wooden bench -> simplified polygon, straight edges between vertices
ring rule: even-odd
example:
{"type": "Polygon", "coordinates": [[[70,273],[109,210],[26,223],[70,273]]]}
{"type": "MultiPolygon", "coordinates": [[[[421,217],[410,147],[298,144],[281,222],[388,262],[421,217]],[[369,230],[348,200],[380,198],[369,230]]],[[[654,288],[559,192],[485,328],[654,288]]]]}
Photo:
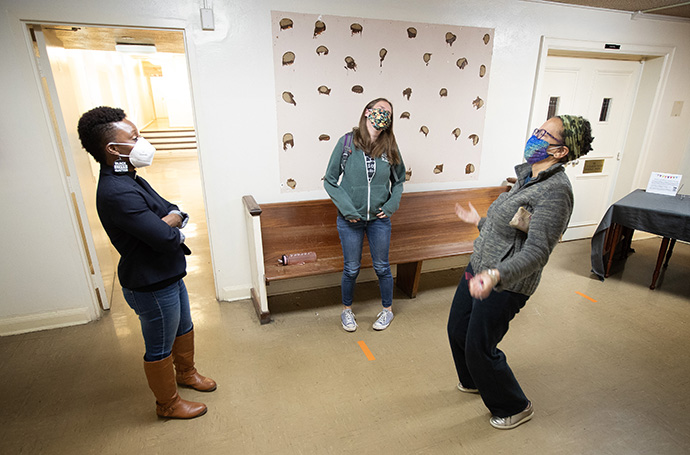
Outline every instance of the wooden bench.
{"type": "MultiPolygon", "coordinates": [[[[252,196],[243,196],[249,243],[252,278],[251,296],[261,323],[270,322],[266,286],[274,281],[323,274],[342,272],[343,262],[340,242],[336,226],[337,210],[330,199],[279,203],[257,204],[252,196]],[[300,265],[280,265],[279,260],[283,254],[310,252],[316,252],[317,261],[300,265]]],[[[392,217],[392,231],[389,258],[391,265],[397,264],[396,285],[412,299],[417,293],[423,260],[443,258],[471,253],[478,231],[474,226],[461,222],[454,213],[457,201],[466,207],[470,201],[483,217],[489,206],[502,193],[510,189],[507,185],[497,187],[403,193],[399,210],[392,217]]],[[[362,267],[372,267],[372,262],[366,240],[362,258],[362,267]]]]}

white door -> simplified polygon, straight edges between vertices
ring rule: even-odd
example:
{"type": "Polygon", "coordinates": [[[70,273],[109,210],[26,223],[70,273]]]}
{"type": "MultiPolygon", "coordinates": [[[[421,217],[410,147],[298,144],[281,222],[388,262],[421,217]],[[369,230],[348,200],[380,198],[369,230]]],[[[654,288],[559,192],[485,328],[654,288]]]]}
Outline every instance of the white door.
{"type": "Polygon", "coordinates": [[[584,58],[548,56],[546,62],[541,88],[536,95],[530,131],[540,126],[551,116],[564,114],[581,115],[590,121],[594,137],[593,150],[587,155],[565,167],[573,187],[575,204],[568,229],[562,240],[571,240],[591,237],[610,203],[625,142],[641,72],[642,62],[584,58]]]}
{"type": "Polygon", "coordinates": [[[69,98],[63,110],[58,94],[56,76],[52,71],[46,38],[40,25],[29,25],[32,29],[35,37],[37,65],[40,71],[43,83],[44,93],[60,148],[60,157],[70,191],[72,204],[79,227],[79,232],[84,249],[84,255],[97,303],[104,310],[110,309],[110,305],[115,269],[109,245],[104,230],[101,236],[95,235],[103,230],[93,232],[91,228],[97,218],[95,202],[87,206],[84,201],[84,194],[95,200],[96,183],[92,173],[88,156],[82,150],[77,154],[72,153],[72,149],[80,149],[76,144],[79,138],[69,135],[64,116],[65,111],[69,111],[71,106],[69,98]],[[107,283],[104,281],[101,266],[105,265],[105,270],[111,270],[110,278],[107,283]]]}

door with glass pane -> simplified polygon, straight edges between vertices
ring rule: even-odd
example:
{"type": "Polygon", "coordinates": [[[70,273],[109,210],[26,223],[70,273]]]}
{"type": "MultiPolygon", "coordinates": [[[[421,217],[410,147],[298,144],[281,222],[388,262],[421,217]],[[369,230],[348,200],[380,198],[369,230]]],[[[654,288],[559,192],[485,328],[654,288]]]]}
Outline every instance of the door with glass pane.
{"type": "Polygon", "coordinates": [[[553,56],[548,55],[540,91],[536,95],[530,130],[537,128],[551,116],[564,114],[581,115],[591,122],[594,138],[593,151],[565,167],[572,184],[575,197],[575,205],[568,229],[562,239],[567,240],[591,237],[606,210],[611,203],[611,197],[624,147],[640,76],[642,62],[553,56]]]}

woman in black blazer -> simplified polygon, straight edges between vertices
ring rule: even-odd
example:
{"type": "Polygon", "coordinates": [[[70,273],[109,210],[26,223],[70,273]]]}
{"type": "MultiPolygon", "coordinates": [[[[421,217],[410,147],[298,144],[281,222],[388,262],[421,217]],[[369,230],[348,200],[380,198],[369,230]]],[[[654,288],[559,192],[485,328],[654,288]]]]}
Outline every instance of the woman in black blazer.
{"type": "Polygon", "coordinates": [[[136,168],[150,165],[156,149],[142,137],[134,124],[127,119],[123,110],[109,107],[98,107],[83,114],[79,121],[78,130],[82,145],[101,166],[97,192],[97,208],[100,220],[113,245],[121,256],[118,266],[118,275],[126,301],[139,317],[145,344],[144,368],[149,385],[156,398],[157,412],[159,417],[185,419],[199,417],[207,412],[206,404],[182,400],[177,392],[177,384],[203,391],[216,390],[216,382],[199,374],[194,366],[194,334],[187,291],[183,279],[186,274],[185,254],[192,254],[184,243],[185,237],[181,230],[188,222],[188,215],[156,193],[147,182],[136,174],[136,168]]]}

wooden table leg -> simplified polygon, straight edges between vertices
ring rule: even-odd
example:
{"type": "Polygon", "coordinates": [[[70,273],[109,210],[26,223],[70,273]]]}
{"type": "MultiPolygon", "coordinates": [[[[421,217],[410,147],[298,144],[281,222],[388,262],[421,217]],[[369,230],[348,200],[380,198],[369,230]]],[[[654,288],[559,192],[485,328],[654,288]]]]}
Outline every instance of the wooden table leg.
{"type": "Polygon", "coordinates": [[[672,239],[669,247],[668,252],[666,255],[666,259],[664,264],[664,268],[667,268],[671,257],[673,252],[674,247],[676,243],[676,239],[672,239]]]}
{"type": "Polygon", "coordinates": [[[605,271],[605,278],[608,278],[610,274],[610,269],[612,264],[615,251],[620,239],[621,232],[622,226],[618,224],[614,224],[608,229],[612,229],[611,240],[611,245],[607,265],[605,271]]]}
{"type": "Polygon", "coordinates": [[[621,249],[621,259],[625,260],[631,252],[634,253],[634,251],[631,247],[631,244],[634,232],[634,229],[626,227],[622,227],[621,232],[621,236],[625,239],[621,249]]]}
{"type": "Polygon", "coordinates": [[[664,260],[669,243],[670,238],[664,237],[662,241],[658,256],[656,267],[653,274],[652,281],[651,286],[650,284],[650,289],[654,290],[656,286],[656,282],[658,278],[661,267],[664,260]]]}

